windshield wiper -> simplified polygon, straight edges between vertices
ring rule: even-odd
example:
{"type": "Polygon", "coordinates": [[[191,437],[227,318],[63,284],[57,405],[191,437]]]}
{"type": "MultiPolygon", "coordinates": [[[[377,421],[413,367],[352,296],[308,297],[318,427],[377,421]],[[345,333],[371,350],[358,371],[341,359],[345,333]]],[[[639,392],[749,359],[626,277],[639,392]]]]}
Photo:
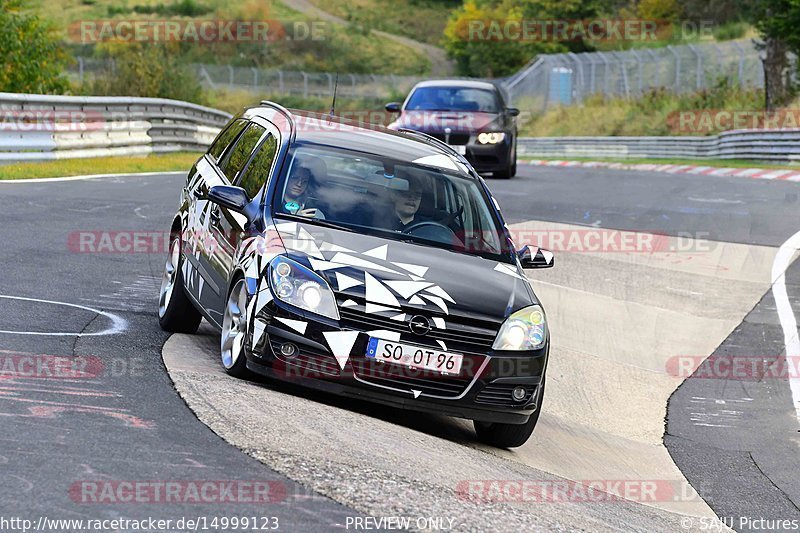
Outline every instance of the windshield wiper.
{"type": "Polygon", "coordinates": [[[278,217],[307,223],[318,226],[350,232],[354,232],[355,230],[349,227],[321,219],[310,218],[288,213],[276,213],[273,217],[278,217]]]}

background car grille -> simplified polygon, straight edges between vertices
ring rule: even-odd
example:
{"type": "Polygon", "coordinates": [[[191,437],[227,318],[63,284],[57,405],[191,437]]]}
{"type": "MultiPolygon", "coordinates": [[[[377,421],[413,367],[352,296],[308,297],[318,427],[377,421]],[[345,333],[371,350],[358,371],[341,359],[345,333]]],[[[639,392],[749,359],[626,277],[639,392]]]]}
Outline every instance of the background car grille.
{"type": "Polygon", "coordinates": [[[441,141],[446,142],[451,145],[464,145],[468,144],[470,138],[469,134],[455,133],[449,134],[449,140],[445,140],[445,134],[441,133],[426,133],[429,135],[441,141]]]}

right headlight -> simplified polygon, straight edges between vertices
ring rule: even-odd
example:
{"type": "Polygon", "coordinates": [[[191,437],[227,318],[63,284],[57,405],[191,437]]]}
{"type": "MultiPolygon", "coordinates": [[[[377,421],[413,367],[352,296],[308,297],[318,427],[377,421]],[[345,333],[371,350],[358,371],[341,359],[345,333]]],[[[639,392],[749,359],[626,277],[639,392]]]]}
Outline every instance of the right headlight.
{"type": "Polygon", "coordinates": [[[269,273],[271,290],[276,298],[286,303],[307,311],[338,320],[339,316],[334,294],[324,279],[314,272],[300,264],[284,256],[277,256],[270,262],[269,273]]]}
{"type": "Polygon", "coordinates": [[[532,305],[516,312],[506,319],[499,331],[492,347],[493,350],[524,351],[541,349],[545,344],[547,337],[547,330],[546,319],[543,309],[538,305],[532,305]]]}

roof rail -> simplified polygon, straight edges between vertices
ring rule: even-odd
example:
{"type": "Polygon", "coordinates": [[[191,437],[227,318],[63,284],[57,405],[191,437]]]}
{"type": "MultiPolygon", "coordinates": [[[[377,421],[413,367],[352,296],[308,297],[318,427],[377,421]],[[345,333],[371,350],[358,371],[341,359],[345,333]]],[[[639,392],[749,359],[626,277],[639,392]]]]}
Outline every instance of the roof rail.
{"type": "Polygon", "coordinates": [[[295,130],[295,124],[293,116],[289,110],[279,104],[276,103],[269,100],[261,100],[259,105],[271,107],[275,109],[286,117],[289,123],[292,134],[294,134],[295,130]]]}
{"type": "Polygon", "coordinates": [[[398,131],[416,137],[430,145],[438,147],[453,155],[468,168],[471,166],[464,156],[459,153],[448,144],[426,133],[406,128],[399,128],[398,131]]]}

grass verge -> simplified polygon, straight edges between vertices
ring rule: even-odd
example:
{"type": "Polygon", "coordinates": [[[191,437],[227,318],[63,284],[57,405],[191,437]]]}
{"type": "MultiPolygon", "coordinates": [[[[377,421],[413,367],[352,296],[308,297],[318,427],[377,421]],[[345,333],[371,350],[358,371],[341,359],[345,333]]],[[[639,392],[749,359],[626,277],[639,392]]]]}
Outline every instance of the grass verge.
{"type": "Polygon", "coordinates": [[[144,156],[124,156],[72,159],[52,161],[14,163],[6,165],[0,165],[0,180],[12,180],[36,178],[46,178],[102,174],[183,171],[188,172],[201,154],[192,152],[179,152],[170,154],[152,154],[144,156]]]}

